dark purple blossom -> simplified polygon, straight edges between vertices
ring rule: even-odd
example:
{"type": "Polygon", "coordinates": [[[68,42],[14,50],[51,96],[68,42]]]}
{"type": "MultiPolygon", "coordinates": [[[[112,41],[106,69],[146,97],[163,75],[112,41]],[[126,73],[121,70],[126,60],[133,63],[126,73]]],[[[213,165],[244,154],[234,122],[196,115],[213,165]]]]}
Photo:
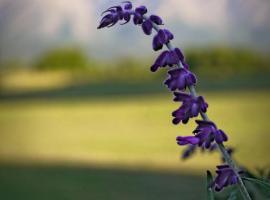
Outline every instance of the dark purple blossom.
{"type": "Polygon", "coordinates": [[[219,165],[221,166],[217,166],[217,170],[216,171],[217,175],[215,179],[212,184],[216,191],[221,191],[223,188],[228,186],[231,185],[237,184],[238,182],[239,181],[237,176],[233,169],[228,165],[219,165]]]}
{"type": "Polygon", "coordinates": [[[174,38],[173,34],[168,30],[166,29],[160,29],[156,35],[155,35],[153,39],[152,46],[155,51],[162,49],[163,45],[168,43],[168,42],[174,38]]]}
{"type": "Polygon", "coordinates": [[[143,31],[146,35],[150,35],[152,33],[152,29],[153,27],[152,22],[148,19],[146,20],[142,23],[142,27],[143,31]]]}
{"type": "Polygon", "coordinates": [[[204,114],[207,110],[208,104],[205,102],[203,97],[202,96],[194,97],[188,94],[180,92],[174,92],[175,97],[174,100],[175,101],[182,102],[182,105],[177,110],[172,113],[173,118],[174,116],[173,123],[176,124],[177,124],[181,122],[185,124],[189,121],[190,118],[198,116],[198,115],[200,112],[204,112],[204,114]]]}
{"type": "Polygon", "coordinates": [[[175,49],[171,51],[169,51],[167,50],[162,52],[158,57],[155,62],[151,67],[151,71],[153,72],[157,71],[158,68],[163,67],[170,66],[170,67],[179,63],[180,60],[176,52],[176,49],[175,49]]]}
{"type": "Polygon", "coordinates": [[[165,80],[164,84],[168,85],[167,86],[171,91],[175,91],[176,89],[181,90],[187,89],[186,88],[186,87],[197,84],[196,83],[196,78],[194,74],[187,70],[183,68],[175,68],[177,69],[173,69],[169,71],[168,70],[169,78],[166,80],[165,80]]]}
{"type": "Polygon", "coordinates": [[[209,148],[214,141],[219,144],[223,142],[228,140],[227,136],[226,135],[222,130],[218,129],[217,129],[216,125],[212,122],[203,120],[196,120],[196,122],[198,125],[194,131],[193,132],[198,139],[199,137],[199,141],[198,145],[200,146],[204,146],[205,148],[209,148]]]}
{"type": "Polygon", "coordinates": [[[152,22],[158,25],[163,25],[162,19],[158,16],[156,15],[151,15],[149,18],[152,22]]]}
{"type": "Polygon", "coordinates": [[[136,8],[135,11],[137,13],[141,15],[143,15],[147,13],[147,8],[144,6],[140,6],[136,8]]]}

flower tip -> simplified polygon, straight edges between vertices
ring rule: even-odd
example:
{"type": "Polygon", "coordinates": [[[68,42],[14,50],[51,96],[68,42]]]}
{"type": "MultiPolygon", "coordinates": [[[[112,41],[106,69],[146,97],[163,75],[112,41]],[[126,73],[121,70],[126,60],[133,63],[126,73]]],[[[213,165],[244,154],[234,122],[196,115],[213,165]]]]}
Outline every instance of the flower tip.
{"type": "Polygon", "coordinates": [[[176,118],[175,117],[172,121],[173,124],[176,125],[180,123],[180,121],[176,118]]]}
{"type": "Polygon", "coordinates": [[[157,69],[156,65],[152,65],[150,68],[151,73],[152,72],[156,72],[157,70],[157,69]]]}

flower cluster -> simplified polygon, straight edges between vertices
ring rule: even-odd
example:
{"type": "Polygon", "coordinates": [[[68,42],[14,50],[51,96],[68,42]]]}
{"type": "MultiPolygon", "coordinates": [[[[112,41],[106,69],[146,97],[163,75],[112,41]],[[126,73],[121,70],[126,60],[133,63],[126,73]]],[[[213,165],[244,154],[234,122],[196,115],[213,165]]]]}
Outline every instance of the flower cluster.
{"type": "MultiPolygon", "coordinates": [[[[133,9],[132,2],[126,1],[122,5],[111,7],[102,13],[106,14],[102,19],[97,29],[114,26],[119,21],[123,21],[122,25],[128,23],[132,18],[134,25],[140,25],[145,35],[151,35],[154,29],[157,33],[153,36],[152,47],[154,51],[162,50],[163,46],[167,46],[168,50],[163,50],[159,55],[150,69],[152,72],[156,72],[159,68],[176,67],[168,71],[168,77],[164,83],[174,94],[174,101],[181,102],[180,107],[172,113],[173,119],[173,124],[177,124],[181,123],[186,124],[191,118],[196,117],[201,113],[204,117],[207,111],[208,105],[202,96],[196,96],[195,93],[191,93],[185,92],[187,88],[192,88],[197,82],[196,76],[191,72],[189,71],[189,67],[182,52],[179,48],[173,48],[169,42],[174,39],[174,35],[168,30],[158,26],[163,25],[163,21],[159,16],[155,15],[146,16],[147,10],[146,6],[140,6],[133,9]]],[[[183,158],[187,158],[194,152],[197,147],[211,151],[217,148],[217,144],[221,144],[229,139],[222,130],[218,129],[216,125],[205,117],[204,120],[196,120],[197,126],[192,135],[190,136],[180,136],[176,138],[178,145],[188,145],[187,151],[184,151],[183,158]]],[[[218,166],[217,174],[218,175],[214,183],[216,190],[220,190],[224,187],[228,185],[237,183],[237,179],[232,169],[228,165],[218,166]]]]}

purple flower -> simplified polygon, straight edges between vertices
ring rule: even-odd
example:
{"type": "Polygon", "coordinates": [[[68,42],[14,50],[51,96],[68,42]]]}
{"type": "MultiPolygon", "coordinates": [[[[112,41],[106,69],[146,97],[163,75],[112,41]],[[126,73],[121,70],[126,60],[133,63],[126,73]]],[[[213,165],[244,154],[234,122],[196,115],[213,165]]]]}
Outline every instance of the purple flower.
{"type": "Polygon", "coordinates": [[[168,70],[169,77],[164,83],[171,91],[175,91],[176,89],[181,90],[187,89],[186,88],[186,87],[197,84],[196,83],[196,78],[194,74],[187,70],[183,68],[176,68],[178,69],[173,69],[169,71],[168,70]]]}
{"type": "Polygon", "coordinates": [[[221,143],[228,140],[227,136],[226,135],[222,130],[218,129],[217,128],[215,124],[213,122],[201,120],[196,120],[196,122],[198,125],[194,131],[193,132],[198,139],[199,137],[199,141],[198,145],[201,146],[205,146],[203,147],[208,148],[211,146],[212,142],[217,141],[215,142],[219,144],[221,143]]]}
{"type": "Polygon", "coordinates": [[[151,15],[149,18],[152,22],[158,25],[163,25],[162,19],[158,16],[156,15],[151,15]]]}
{"type": "Polygon", "coordinates": [[[229,165],[219,165],[221,166],[217,166],[217,170],[216,171],[217,175],[215,179],[212,184],[216,191],[220,191],[225,187],[231,185],[237,184],[239,180],[235,172],[231,169],[229,165]]]}
{"type": "Polygon", "coordinates": [[[152,46],[155,51],[162,49],[163,45],[168,43],[168,42],[174,38],[173,34],[168,30],[166,29],[160,29],[156,35],[155,35],[153,39],[152,46]]]}
{"type": "Polygon", "coordinates": [[[169,51],[167,50],[162,52],[158,57],[155,62],[151,67],[152,68],[150,68],[152,72],[158,71],[157,70],[158,68],[163,67],[170,66],[170,67],[179,63],[180,60],[176,52],[176,49],[175,49],[171,51],[169,51]]]}
{"type": "Polygon", "coordinates": [[[196,117],[200,112],[204,112],[204,114],[207,110],[208,104],[205,102],[203,97],[202,96],[194,97],[188,94],[180,92],[174,92],[175,97],[174,100],[174,101],[178,101],[183,103],[182,104],[177,110],[172,113],[173,118],[174,116],[173,123],[176,124],[177,124],[181,122],[185,124],[189,121],[189,118],[196,117]]]}

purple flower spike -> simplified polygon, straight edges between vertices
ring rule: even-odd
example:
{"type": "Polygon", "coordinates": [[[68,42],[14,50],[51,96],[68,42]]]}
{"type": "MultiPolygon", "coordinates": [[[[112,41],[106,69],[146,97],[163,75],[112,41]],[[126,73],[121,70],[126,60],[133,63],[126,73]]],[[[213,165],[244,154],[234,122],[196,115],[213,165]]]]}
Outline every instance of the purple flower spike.
{"type": "Polygon", "coordinates": [[[150,18],[150,20],[154,23],[158,25],[163,25],[162,19],[158,16],[156,15],[151,15],[150,18]]]}
{"type": "Polygon", "coordinates": [[[142,24],[142,28],[144,33],[147,35],[151,35],[153,26],[151,21],[149,20],[145,20],[142,24]]]}
{"type": "Polygon", "coordinates": [[[187,137],[178,136],[176,139],[178,144],[181,145],[186,145],[188,144],[195,145],[199,143],[199,139],[197,137],[193,136],[185,136],[187,137]]]}
{"type": "Polygon", "coordinates": [[[181,121],[184,125],[185,124],[189,121],[190,118],[198,116],[199,113],[202,112],[206,112],[208,105],[204,100],[204,99],[202,96],[194,97],[188,94],[180,92],[174,92],[175,97],[174,100],[174,101],[178,101],[183,103],[182,104],[177,110],[172,113],[173,118],[174,116],[173,123],[175,124],[179,124],[181,121]]]}
{"type": "Polygon", "coordinates": [[[237,176],[233,170],[234,169],[231,169],[229,165],[219,165],[221,166],[217,166],[217,171],[216,169],[217,176],[213,182],[213,185],[212,185],[215,189],[217,191],[221,191],[223,188],[228,186],[231,185],[237,184],[238,182],[239,181],[237,176]]]}
{"type": "Polygon", "coordinates": [[[194,74],[187,70],[183,68],[176,68],[178,69],[173,69],[169,71],[168,70],[169,77],[164,83],[171,91],[175,91],[176,89],[181,90],[187,89],[186,88],[186,87],[197,84],[196,83],[196,78],[194,74]]]}
{"type": "Polygon", "coordinates": [[[196,120],[196,122],[198,125],[194,131],[193,132],[196,136],[197,137],[200,139],[199,146],[205,146],[203,147],[208,148],[211,146],[212,142],[216,141],[219,144],[223,142],[228,140],[227,136],[226,135],[222,130],[218,129],[217,128],[215,124],[213,122],[201,120],[196,120]]]}
{"type": "Polygon", "coordinates": [[[171,50],[173,51],[163,51],[158,57],[155,62],[151,67],[151,71],[153,72],[157,71],[157,69],[161,67],[172,66],[178,64],[180,60],[179,59],[179,58],[176,53],[175,50],[171,50]]]}
{"type": "Polygon", "coordinates": [[[136,8],[135,11],[137,13],[141,15],[143,15],[147,13],[147,8],[144,6],[140,6],[136,8]]]}
{"type": "Polygon", "coordinates": [[[173,34],[168,30],[166,29],[160,29],[156,35],[154,36],[152,45],[154,50],[156,51],[162,49],[163,45],[168,43],[168,42],[174,38],[173,34]]]}

